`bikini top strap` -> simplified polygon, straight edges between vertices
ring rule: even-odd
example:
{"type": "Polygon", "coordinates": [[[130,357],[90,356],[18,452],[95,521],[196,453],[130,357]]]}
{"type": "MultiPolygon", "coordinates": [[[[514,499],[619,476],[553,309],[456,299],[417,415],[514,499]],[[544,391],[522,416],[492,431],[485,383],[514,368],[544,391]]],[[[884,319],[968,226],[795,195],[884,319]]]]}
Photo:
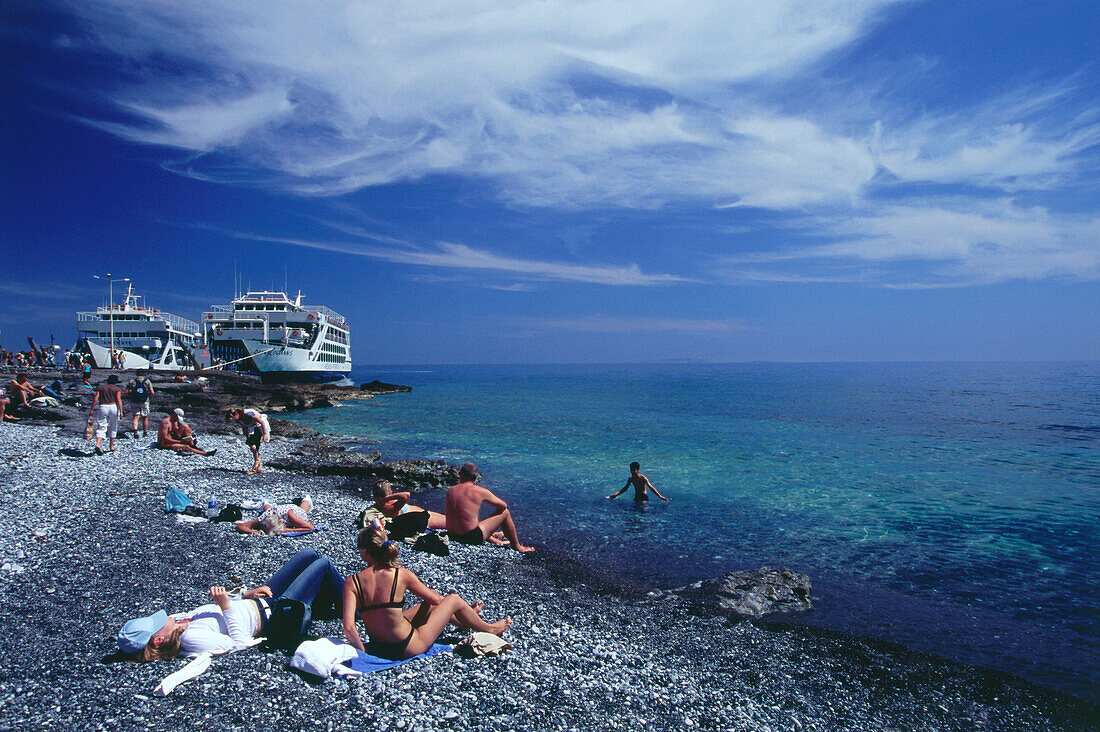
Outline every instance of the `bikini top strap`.
{"type": "Polygon", "coordinates": [[[354,583],[356,587],[356,592],[357,608],[362,607],[364,603],[363,593],[360,580],[357,573],[352,578],[354,583]]]}
{"type": "Polygon", "coordinates": [[[397,588],[400,566],[395,569],[393,584],[391,588],[391,592],[390,603],[391,605],[395,603],[395,597],[397,588]]]}

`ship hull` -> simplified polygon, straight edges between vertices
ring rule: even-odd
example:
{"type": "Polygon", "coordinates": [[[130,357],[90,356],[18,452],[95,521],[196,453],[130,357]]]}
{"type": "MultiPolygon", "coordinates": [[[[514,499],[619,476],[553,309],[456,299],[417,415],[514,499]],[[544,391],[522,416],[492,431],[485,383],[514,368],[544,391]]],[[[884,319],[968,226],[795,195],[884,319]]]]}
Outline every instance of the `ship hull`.
{"type": "Polygon", "coordinates": [[[290,346],[274,345],[257,340],[242,339],[222,340],[211,341],[210,353],[226,360],[232,360],[240,354],[248,356],[228,369],[259,376],[264,383],[312,383],[337,381],[348,376],[351,370],[351,360],[341,363],[312,361],[308,349],[290,346]]]}

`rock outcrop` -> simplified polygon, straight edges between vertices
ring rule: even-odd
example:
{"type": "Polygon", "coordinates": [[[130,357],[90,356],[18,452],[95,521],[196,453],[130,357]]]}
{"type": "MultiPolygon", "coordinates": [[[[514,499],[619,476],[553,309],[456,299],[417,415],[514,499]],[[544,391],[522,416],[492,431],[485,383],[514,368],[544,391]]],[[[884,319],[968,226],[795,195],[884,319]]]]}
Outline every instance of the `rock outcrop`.
{"type": "Polygon", "coordinates": [[[391,481],[397,490],[407,490],[414,492],[450,486],[459,482],[459,465],[449,465],[444,461],[406,460],[382,461],[380,452],[363,452],[354,448],[361,446],[362,442],[349,442],[327,437],[321,437],[302,443],[285,458],[267,461],[271,467],[320,475],[333,475],[362,479],[362,486],[354,486],[367,495],[374,479],[385,479],[391,481]]]}
{"type": "Polygon", "coordinates": [[[688,586],[662,593],[653,593],[652,597],[667,601],[682,602],[690,611],[705,615],[730,614],[752,618],[757,618],[774,613],[806,611],[812,609],[811,594],[811,582],[809,576],[786,568],[765,568],[733,572],[716,579],[701,581],[688,586]]]}

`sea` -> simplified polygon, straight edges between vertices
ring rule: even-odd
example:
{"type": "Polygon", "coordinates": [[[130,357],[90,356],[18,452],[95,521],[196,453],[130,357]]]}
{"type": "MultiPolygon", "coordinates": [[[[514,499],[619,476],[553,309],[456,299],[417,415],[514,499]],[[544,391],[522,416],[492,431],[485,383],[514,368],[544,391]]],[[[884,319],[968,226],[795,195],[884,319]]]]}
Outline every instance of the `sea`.
{"type": "MultiPolygon", "coordinates": [[[[413,391],[296,414],[294,420],[328,433],[362,437],[387,458],[419,458],[478,463],[485,485],[508,501],[524,541],[542,544],[646,587],[672,588],[742,569],[781,565],[811,575],[815,610],[780,620],[883,639],[959,662],[999,670],[1094,702],[1098,701],[1100,618],[1100,363],[1079,363],[909,363],[374,366],[355,369],[356,383],[374,379],[411,386],[413,391]],[[606,497],[624,486],[631,460],[669,500],[635,504],[630,490],[612,501],[606,497]]],[[[424,494],[418,501],[438,509],[443,495],[424,494]]]]}

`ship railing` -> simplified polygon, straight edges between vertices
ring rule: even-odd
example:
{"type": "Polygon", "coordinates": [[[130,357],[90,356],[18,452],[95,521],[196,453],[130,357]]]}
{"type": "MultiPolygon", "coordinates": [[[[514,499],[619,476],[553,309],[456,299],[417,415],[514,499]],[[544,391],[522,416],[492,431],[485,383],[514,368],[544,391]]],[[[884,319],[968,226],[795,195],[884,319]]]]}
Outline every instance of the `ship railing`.
{"type": "MultiPolygon", "coordinates": [[[[152,318],[165,321],[170,329],[192,336],[201,329],[198,324],[185,318],[155,310],[145,310],[144,312],[152,318]]],[[[110,323],[112,311],[105,308],[109,312],[77,312],[77,322],[86,322],[93,321],[110,323]]],[[[115,320],[116,328],[132,325],[134,321],[125,321],[115,320]]],[[[113,312],[124,312],[116,308],[113,312]]]]}
{"type": "Polygon", "coordinates": [[[322,314],[341,325],[345,325],[346,321],[343,316],[327,307],[321,306],[311,306],[307,309],[317,313],[322,314]]]}

